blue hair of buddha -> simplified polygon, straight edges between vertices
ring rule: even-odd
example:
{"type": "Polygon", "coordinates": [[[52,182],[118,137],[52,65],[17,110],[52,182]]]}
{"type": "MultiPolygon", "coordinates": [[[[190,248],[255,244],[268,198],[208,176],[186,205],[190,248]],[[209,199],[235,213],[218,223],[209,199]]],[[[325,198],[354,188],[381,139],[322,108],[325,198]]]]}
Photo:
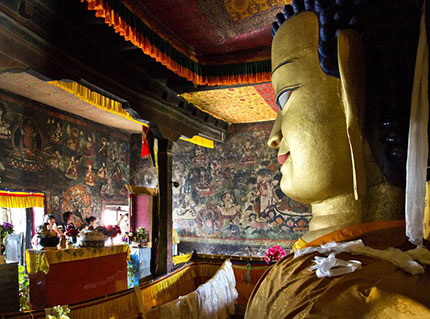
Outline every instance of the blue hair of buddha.
{"type": "Polygon", "coordinates": [[[346,29],[355,29],[357,26],[357,19],[353,14],[355,5],[353,0],[338,0],[334,1],[322,0],[293,0],[292,5],[285,5],[283,12],[279,12],[276,16],[276,20],[272,25],[272,36],[274,36],[281,25],[291,17],[305,11],[311,11],[317,14],[319,19],[319,44],[318,51],[321,69],[328,75],[339,78],[339,72],[337,60],[337,37],[339,30],[346,29]]]}

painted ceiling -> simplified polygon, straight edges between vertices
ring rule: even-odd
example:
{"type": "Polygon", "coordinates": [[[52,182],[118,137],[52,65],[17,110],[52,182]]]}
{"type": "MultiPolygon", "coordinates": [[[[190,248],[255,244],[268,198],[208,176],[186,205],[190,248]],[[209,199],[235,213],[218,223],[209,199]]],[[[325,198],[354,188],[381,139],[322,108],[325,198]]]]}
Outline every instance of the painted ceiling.
{"type": "Polygon", "coordinates": [[[190,89],[195,92],[182,93],[182,97],[200,109],[222,120],[232,123],[248,123],[274,120],[277,109],[274,99],[274,92],[269,83],[271,71],[270,58],[271,34],[271,25],[277,12],[281,11],[283,6],[292,0],[116,0],[86,0],[89,11],[95,11],[95,15],[100,18],[128,41],[178,75],[192,82],[198,90],[190,89]],[[201,90],[198,85],[214,86],[221,85],[224,89],[201,90]]]}
{"type": "Polygon", "coordinates": [[[30,99],[71,113],[102,124],[113,127],[133,133],[141,133],[142,129],[142,124],[131,121],[125,118],[97,108],[87,103],[74,95],[69,93],[64,90],[39,79],[27,73],[6,73],[0,74],[0,88],[13,93],[30,99]]]}
{"type": "Polygon", "coordinates": [[[210,114],[215,117],[231,123],[239,124],[240,123],[248,123],[274,120],[278,109],[275,100],[275,95],[272,87],[270,83],[264,83],[262,84],[240,87],[193,92],[181,94],[182,97],[200,109],[210,114]]]}
{"type": "Polygon", "coordinates": [[[277,12],[287,3],[291,3],[290,0],[165,0],[122,0],[123,4],[127,7],[153,30],[189,56],[195,56],[200,62],[212,64],[219,63],[236,63],[270,58],[271,30],[271,25],[277,12]]]}

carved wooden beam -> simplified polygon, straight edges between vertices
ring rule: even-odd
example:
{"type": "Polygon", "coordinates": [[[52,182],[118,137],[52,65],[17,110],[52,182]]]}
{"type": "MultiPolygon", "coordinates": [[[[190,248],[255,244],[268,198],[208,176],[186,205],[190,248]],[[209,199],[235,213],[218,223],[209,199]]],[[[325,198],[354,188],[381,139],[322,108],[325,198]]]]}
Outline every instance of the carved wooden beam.
{"type": "MultiPolygon", "coordinates": [[[[0,72],[14,69],[25,70],[34,70],[50,79],[68,79],[80,82],[84,80],[129,102],[130,106],[144,119],[156,124],[173,128],[180,134],[190,137],[199,133],[218,141],[224,141],[228,123],[217,120],[200,111],[183,100],[173,91],[166,87],[162,82],[152,79],[144,67],[137,62],[129,63],[119,49],[115,51],[106,50],[106,45],[96,36],[92,35],[83,28],[87,27],[80,23],[89,13],[79,1],[37,1],[32,2],[32,14],[28,8],[23,10],[29,18],[25,18],[19,14],[19,6],[8,6],[9,1],[0,5],[0,72]],[[75,14],[68,8],[60,7],[65,5],[74,6],[75,14]],[[53,25],[56,32],[51,33],[53,25]],[[62,14],[67,11],[67,15],[62,14]]],[[[116,42],[117,36],[105,25],[105,30],[102,38],[106,39],[106,32],[112,32],[112,37],[116,42]]],[[[97,26],[100,30],[104,26],[97,26]]]]}

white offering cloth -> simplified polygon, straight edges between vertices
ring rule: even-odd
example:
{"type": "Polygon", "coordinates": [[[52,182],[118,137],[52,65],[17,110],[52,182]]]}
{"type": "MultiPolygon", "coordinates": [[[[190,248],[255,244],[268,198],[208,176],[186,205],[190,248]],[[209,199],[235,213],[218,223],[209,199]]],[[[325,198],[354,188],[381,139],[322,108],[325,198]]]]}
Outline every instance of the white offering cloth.
{"type": "Polygon", "coordinates": [[[234,314],[234,303],[238,296],[236,288],[236,282],[232,265],[231,260],[226,260],[211,279],[204,284],[200,285],[196,290],[184,296],[179,297],[175,300],[160,306],[159,309],[160,319],[197,319],[201,318],[208,319],[227,319],[229,315],[234,314]]]}
{"type": "Polygon", "coordinates": [[[410,241],[418,246],[422,244],[423,236],[423,228],[426,186],[425,188],[427,171],[428,151],[428,121],[429,113],[428,86],[429,58],[425,19],[425,3],[424,1],[421,19],[420,32],[417,53],[411,103],[410,123],[409,132],[406,171],[406,187],[405,208],[406,234],[410,241]]]}
{"type": "Polygon", "coordinates": [[[316,270],[316,274],[319,278],[324,277],[330,277],[337,276],[352,272],[361,268],[361,262],[356,260],[345,261],[334,257],[338,254],[344,252],[354,255],[363,255],[377,258],[388,261],[400,268],[413,275],[424,273],[424,268],[421,264],[430,265],[430,252],[425,248],[421,246],[405,252],[396,248],[390,248],[383,250],[374,249],[364,245],[361,239],[357,240],[339,243],[333,241],[323,245],[315,247],[310,247],[294,250],[294,258],[307,254],[317,252],[324,255],[329,255],[325,257],[316,256],[314,260],[315,264],[309,270],[316,270]]]}

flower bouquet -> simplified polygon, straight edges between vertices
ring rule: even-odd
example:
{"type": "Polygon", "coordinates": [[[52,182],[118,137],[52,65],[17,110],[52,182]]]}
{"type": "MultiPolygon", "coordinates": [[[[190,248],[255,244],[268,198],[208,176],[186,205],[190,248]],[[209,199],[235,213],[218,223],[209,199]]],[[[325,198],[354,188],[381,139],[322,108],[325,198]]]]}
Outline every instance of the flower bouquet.
{"type": "Polygon", "coordinates": [[[45,319],[70,319],[69,315],[71,311],[67,306],[61,307],[63,306],[56,306],[51,309],[50,310],[50,314],[46,314],[46,315],[45,319]]]}
{"type": "Polygon", "coordinates": [[[12,234],[14,230],[14,226],[10,223],[6,222],[3,222],[0,226],[0,253],[1,257],[0,258],[0,263],[4,263],[4,257],[3,255],[5,251],[5,246],[3,243],[4,239],[6,238],[8,234],[12,234]]]}
{"type": "Polygon", "coordinates": [[[77,236],[79,235],[79,229],[78,229],[73,225],[67,225],[66,228],[65,236],[74,244],[76,244],[77,240],[77,236]]]}
{"type": "Polygon", "coordinates": [[[148,236],[145,228],[141,227],[139,227],[134,231],[126,232],[122,238],[123,242],[124,242],[135,245],[139,247],[144,247],[148,241],[148,236]]]}
{"type": "Polygon", "coordinates": [[[286,255],[285,251],[283,250],[281,246],[274,246],[270,248],[269,248],[266,254],[264,259],[268,264],[277,262],[278,261],[284,256],[286,255]]]}
{"type": "Polygon", "coordinates": [[[121,230],[119,226],[117,225],[109,225],[105,228],[107,229],[108,236],[113,239],[114,238],[118,235],[122,234],[121,233],[121,230]]]}
{"type": "Polygon", "coordinates": [[[119,226],[117,225],[109,225],[105,227],[103,226],[99,226],[95,229],[98,231],[103,233],[106,237],[111,238],[111,242],[113,245],[113,238],[117,237],[116,236],[121,234],[121,230],[119,226]]]}

